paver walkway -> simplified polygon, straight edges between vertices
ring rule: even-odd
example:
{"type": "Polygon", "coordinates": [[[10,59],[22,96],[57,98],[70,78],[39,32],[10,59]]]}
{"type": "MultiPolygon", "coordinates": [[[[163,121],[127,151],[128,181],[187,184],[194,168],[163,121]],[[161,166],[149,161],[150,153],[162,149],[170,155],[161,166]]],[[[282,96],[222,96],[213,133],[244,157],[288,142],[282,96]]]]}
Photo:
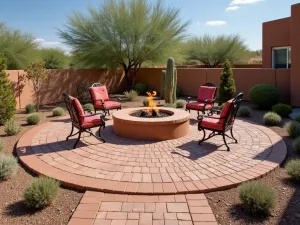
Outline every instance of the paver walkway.
{"type": "Polygon", "coordinates": [[[281,137],[268,128],[240,120],[235,121],[234,132],[239,144],[230,144],[231,151],[227,152],[221,136],[215,137],[199,146],[197,141],[203,136],[191,120],[190,134],[185,137],[179,139],[159,142],[141,141],[121,138],[115,135],[112,129],[112,120],[107,121],[107,127],[102,134],[108,143],[101,143],[93,137],[85,136],[77,149],[71,149],[75,139],[68,141],[64,140],[71,130],[70,120],[66,119],[40,125],[27,132],[19,141],[17,147],[17,153],[22,163],[34,172],[55,178],[65,185],[84,190],[93,190],[118,193],[137,194],[156,194],[197,193],[230,188],[248,180],[260,177],[277,167],[286,157],[286,146],[281,137]]]}
{"type": "Polygon", "coordinates": [[[93,192],[87,191],[81,201],[73,215],[68,225],[150,225],[217,225],[217,223],[206,198],[203,194],[173,195],[162,195],[144,196],[130,195],[106,194],[99,192],[93,192]]]}

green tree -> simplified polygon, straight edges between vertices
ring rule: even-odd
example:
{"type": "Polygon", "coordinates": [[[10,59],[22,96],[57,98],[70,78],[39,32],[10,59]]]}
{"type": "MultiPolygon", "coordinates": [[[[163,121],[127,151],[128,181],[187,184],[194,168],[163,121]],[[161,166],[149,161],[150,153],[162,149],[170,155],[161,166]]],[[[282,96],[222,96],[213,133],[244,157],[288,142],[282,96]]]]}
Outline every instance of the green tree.
{"type": "Polygon", "coordinates": [[[3,53],[0,53],[0,124],[4,124],[5,122],[13,117],[16,110],[16,103],[13,86],[12,85],[8,78],[8,74],[6,74],[5,70],[7,69],[6,62],[6,60],[3,53]]]}
{"type": "Polygon", "coordinates": [[[186,45],[187,50],[186,52],[188,59],[194,61],[198,61],[202,63],[208,67],[217,67],[224,64],[227,59],[232,63],[236,63],[242,61],[243,59],[247,59],[247,47],[244,43],[243,39],[238,35],[221,35],[217,36],[205,35],[203,37],[193,38],[187,41],[186,45]]]}
{"type": "Polygon", "coordinates": [[[34,41],[34,39],[32,35],[25,33],[23,33],[19,30],[13,30],[8,28],[2,23],[0,23],[0,48],[4,55],[7,60],[7,69],[22,69],[26,68],[30,61],[36,57],[35,52],[37,45],[34,41]]]}
{"type": "Polygon", "coordinates": [[[146,0],[108,0],[97,9],[89,8],[89,15],[84,15],[80,13],[75,13],[69,19],[64,31],[59,29],[59,36],[64,39],[66,44],[72,47],[77,58],[89,67],[108,67],[110,68],[123,67],[127,84],[129,84],[129,73],[132,68],[134,81],[138,70],[144,63],[150,62],[153,63],[163,63],[173,52],[177,50],[177,45],[185,38],[185,34],[188,22],[183,22],[179,16],[179,9],[173,8],[163,8],[163,1],[157,1],[157,3],[152,5],[146,0]]]}
{"type": "Polygon", "coordinates": [[[40,50],[41,58],[45,63],[45,68],[48,69],[65,69],[69,67],[69,62],[70,62],[69,58],[62,49],[58,48],[43,48],[41,49],[40,50]]]}
{"type": "Polygon", "coordinates": [[[28,68],[26,70],[26,77],[30,82],[31,80],[32,88],[34,89],[36,96],[36,101],[37,111],[39,111],[40,99],[40,91],[42,87],[43,82],[48,78],[48,72],[46,68],[45,70],[45,65],[44,61],[40,60],[36,61],[35,61],[29,64],[28,68]]]}
{"type": "Polygon", "coordinates": [[[218,97],[219,105],[226,102],[231,99],[232,99],[236,91],[235,82],[233,78],[233,74],[229,60],[226,60],[223,68],[223,72],[221,74],[221,78],[220,76],[221,82],[218,91],[218,97]]]}

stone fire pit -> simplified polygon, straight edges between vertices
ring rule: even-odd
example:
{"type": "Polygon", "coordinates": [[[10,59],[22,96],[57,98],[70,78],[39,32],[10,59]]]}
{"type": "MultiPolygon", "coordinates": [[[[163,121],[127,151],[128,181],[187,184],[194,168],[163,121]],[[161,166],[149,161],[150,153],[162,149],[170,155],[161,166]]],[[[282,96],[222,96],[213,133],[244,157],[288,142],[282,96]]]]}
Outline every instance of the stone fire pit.
{"type": "Polygon", "coordinates": [[[115,133],[119,136],[131,139],[142,140],[146,140],[159,141],[166,140],[175,139],[183,137],[189,133],[189,121],[190,117],[189,113],[183,110],[176,109],[170,108],[159,107],[160,112],[168,113],[170,116],[166,117],[148,118],[138,117],[130,115],[138,111],[147,110],[147,106],[142,108],[132,108],[124,109],[117,111],[113,113],[113,129],[115,133]]]}

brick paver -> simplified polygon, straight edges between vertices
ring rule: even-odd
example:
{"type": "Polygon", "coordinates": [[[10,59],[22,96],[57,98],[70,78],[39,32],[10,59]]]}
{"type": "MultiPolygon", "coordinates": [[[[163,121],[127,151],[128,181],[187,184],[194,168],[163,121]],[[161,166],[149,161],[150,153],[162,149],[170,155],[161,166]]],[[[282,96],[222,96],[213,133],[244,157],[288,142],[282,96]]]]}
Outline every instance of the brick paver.
{"type": "MultiPolygon", "coordinates": [[[[60,121],[43,124],[34,128],[26,133],[19,141],[17,147],[17,153],[21,162],[30,169],[35,172],[49,176],[61,181],[64,185],[83,190],[93,190],[132,194],[136,193],[143,194],[149,194],[200,193],[234,187],[245,181],[260,177],[277,167],[286,157],[286,147],[281,137],[268,128],[237,119],[234,128],[234,134],[238,140],[239,144],[230,144],[231,151],[227,152],[223,142],[222,137],[218,136],[211,139],[199,146],[197,142],[203,135],[198,131],[196,125],[192,120],[190,128],[190,134],[180,139],[156,142],[152,141],[140,141],[121,138],[114,134],[112,120],[108,119],[106,128],[102,133],[107,142],[103,143],[93,137],[85,135],[77,149],[72,149],[74,138],[69,141],[64,140],[71,130],[70,121],[66,118],[60,121]]],[[[94,199],[85,198],[86,203],[93,203],[94,199]]]]}
{"type": "Polygon", "coordinates": [[[210,208],[207,200],[203,194],[173,195],[158,196],[154,195],[137,196],[129,195],[108,194],[97,192],[87,191],[81,201],[74,213],[68,225],[82,225],[86,224],[103,225],[122,225],[120,224],[131,225],[193,225],[197,222],[207,222],[207,224],[212,224],[217,222],[210,208]],[[92,196],[97,196],[97,203],[84,203],[84,199],[91,197],[92,196]],[[195,207],[192,205],[200,205],[204,207],[195,207]],[[95,209],[95,204],[99,207],[95,209]],[[119,202],[121,198],[123,201],[119,202]]]}

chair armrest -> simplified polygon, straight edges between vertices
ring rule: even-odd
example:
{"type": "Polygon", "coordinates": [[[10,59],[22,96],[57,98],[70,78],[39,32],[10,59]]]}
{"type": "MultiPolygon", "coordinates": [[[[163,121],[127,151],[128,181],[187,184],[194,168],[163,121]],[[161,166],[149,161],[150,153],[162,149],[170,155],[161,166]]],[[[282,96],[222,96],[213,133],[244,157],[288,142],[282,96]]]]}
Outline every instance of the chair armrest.
{"type": "Polygon", "coordinates": [[[187,97],[186,101],[188,104],[191,100],[191,97],[187,97]]]}
{"type": "Polygon", "coordinates": [[[220,114],[222,110],[217,109],[215,108],[211,108],[209,114],[210,115],[216,114],[219,115],[220,114]]]}
{"type": "Polygon", "coordinates": [[[224,119],[227,117],[215,117],[202,114],[203,115],[199,115],[197,118],[199,121],[200,122],[204,119],[202,118],[207,118],[221,120],[219,119],[224,119]]]}
{"type": "Polygon", "coordinates": [[[205,99],[204,103],[207,104],[209,100],[210,101],[213,103],[214,103],[214,102],[216,99],[217,98],[213,99],[205,99]]]}

